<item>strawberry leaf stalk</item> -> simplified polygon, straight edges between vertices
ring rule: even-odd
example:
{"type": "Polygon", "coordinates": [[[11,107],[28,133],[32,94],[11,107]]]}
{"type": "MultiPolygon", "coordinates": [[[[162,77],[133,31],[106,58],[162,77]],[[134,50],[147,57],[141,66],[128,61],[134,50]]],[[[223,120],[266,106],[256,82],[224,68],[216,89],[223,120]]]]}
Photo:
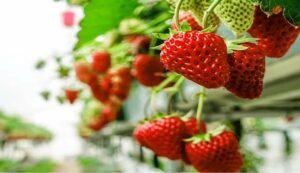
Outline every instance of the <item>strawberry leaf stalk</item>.
{"type": "Polygon", "coordinates": [[[208,19],[209,16],[212,12],[213,14],[213,11],[221,1],[222,0],[214,0],[210,6],[209,6],[207,10],[204,11],[204,13],[202,21],[203,27],[205,28],[207,27],[208,19]]]}
{"type": "Polygon", "coordinates": [[[198,128],[201,129],[201,127],[202,121],[201,123],[202,117],[201,119],[202,111],[203,107],[205,98],[205,88],[201,86],[200,89],[199,94],[198,92],[199,97],[197,109],[196,118],[198,122],[198,128]]]}
{"type": "MultiPolygon", "coordinates": [[[[204,16],[205,11],[209,12],[208,11],[208,10],[212,5],[214,6],[215,4],[211,4],[215,2],[213,2],[210,0],[194,0],[194,5],[191,11],[197,22],[204,28],[206,27],[203,22],[204,16]]],[[[211,12],[207,13],[206,12],[207,17],[205,17],[207,21],[205,25],[208,24],[214,28],[215,29],[214,32],[217,29],[220,23],[220,21],[219,19],[213,11],[212,10],[214,9],[210,10],[209,11],[211,12]]]]}

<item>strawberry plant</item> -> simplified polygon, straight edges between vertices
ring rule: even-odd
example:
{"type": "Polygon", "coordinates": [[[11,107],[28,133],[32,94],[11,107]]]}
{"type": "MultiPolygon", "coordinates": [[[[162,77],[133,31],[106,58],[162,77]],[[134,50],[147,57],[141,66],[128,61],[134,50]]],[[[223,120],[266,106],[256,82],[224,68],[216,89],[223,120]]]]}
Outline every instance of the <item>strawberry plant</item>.
{"type": "MultiPolygon", "coordinates": [[[[121,119],[120,112],[129,104],[128,100],[138,100],[130,109],[139,109],[145,99],[144,111],[144,118],[140,117],[141,123],[134,129],[133,136],[140,145],[152,151],[156,156],[163,157],[173,160],[179,160],[191,165],[199,172],[237,172],[243,169],[244,155],[240,150],[239,140],[241,136],[241,132],[235,135],[233,127],[223,125],[227,123],[223,117],[212,129],[208,121],[207,112],[212,108],[226,114],[232,110],[225,110],[223,105],[213,104],[209,94],[214,94],[215,89],[222,89],[243,100],[258,99],[263,95],[265,71],[269,67],[266,63],[267,58],[279,58],[284,57],[297,38],[300,32],[299,21],[299,15],[295,13],[295,7],[290,7],[294,2],[290,0],[283,4],[274,0],[258,0],[254,2],[250,0],[176,0],[159,1],[113,0],[109,1],[97,0],[92,0],[84,5],[85,16],[80,23],[80,30],[78,34],[78,41],[72,52],[63,58],[71,58],[73,65],[69,66],[63,63],[59,57],[55,59],[61,79],[71,88],[65,91],[65,97],[70,103],[84,101],[84,108],[78,130],[83,138],[87,138],[107,127],[110,123],[121,119]],[[198,88],[198,93],[193,93],[195,97],[186,97],[184,91],[188,81],[198,88]],[[157,105],[159,96],[165,94],[166,109],[159,109],[157,105]],[[149,93],[141,100],[135,99],[134,94],[139,95],[138,87],[145,89],[149,93]],[[226,38],[219,31],[223,25],[232,32],[231,37],[226,38]]],[[[47,62],[39,61],[36,66],[39,69],[46,67],[47,62]]],[[[124,120],[128,120],[135,115],[128,114],[124,120]]],[[[51,98],[51,93],[47,92],[43,97],[51,98]]]]}

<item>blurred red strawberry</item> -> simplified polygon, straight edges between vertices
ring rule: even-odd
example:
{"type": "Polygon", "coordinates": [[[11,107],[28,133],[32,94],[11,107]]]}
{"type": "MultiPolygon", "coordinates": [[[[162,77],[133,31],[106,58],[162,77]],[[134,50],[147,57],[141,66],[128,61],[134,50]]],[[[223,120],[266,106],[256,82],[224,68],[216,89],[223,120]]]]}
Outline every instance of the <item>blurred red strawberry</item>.
{"type": "Polygon", "coordinates": [[[110,68],[111,64],[111,55],[106,51],[97,51],[92,54],[92,66],[95,71],[102,73],[106,73],[109,68],[110,68]]]}
{"type": "Polygon", "coordinates": [[[127,42],[131,44],[133,48],[133,50],[129,53],[133,54],[137,54],[142,52],[146,52],[149,48],[151,40],[151,38],[147,36],[141,35],[131,35],[126,37],[127,42]]]}
{"type": "Polygon", "coordinates": [[[145,54],[140,54],[138,55],[137,55],[134,61],[134,75],[139,82],[144,85],[150,87],[156,86],[162,82],[165,78],[163,75],[165,70],[159,58],[155,57],[145,54]]]}
{"type": "Polygon", "coordinates": [[[74,103],[78,96],[79,92],[78,90],[66,89],[65,91],[65,95],[68,101],[72,104],[74,103]]]}
{"type": "Polygon", "coordinates": [[[96,84],[98,80],[98,76],[97,75],[93,70],[90,63],[84,62],[76,62],[75,65],[75,72],[78,79],[82,82],[89,85],[94,85],[96,84]]]}

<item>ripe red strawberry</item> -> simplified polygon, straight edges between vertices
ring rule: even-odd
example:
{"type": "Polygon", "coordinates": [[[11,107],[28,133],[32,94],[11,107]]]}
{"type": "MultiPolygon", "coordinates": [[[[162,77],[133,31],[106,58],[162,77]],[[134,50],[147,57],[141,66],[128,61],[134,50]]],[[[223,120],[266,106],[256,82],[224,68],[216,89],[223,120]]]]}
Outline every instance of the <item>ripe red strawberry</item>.
{"type": "Polygon", "coordinates": [[[91,85],[90,88],[93,95],[97,100],[103,103],[106,103],[109,99],[109,91],[102,88],[100,84],[94,84],[96,85],[91,85]]]}
{"type": "Polygon", "coordinates": [[[150,45],[151,39],[150,37],[142,35],[131,35],[126,37],[127,42],[131,44],[133,48],[133,50],[129,53],[133,54],[137,54],[141,52],[144,52],[148,50],[150,45]]]}
{"type": "Polygon", "coordinates": [[[88,127],[94,131],[99,131],[101,129],[108,123],[106,119],[105,118],[105,117],[100,116],[91,121],[88,125],[88,127]]]}
{"type": "Polygon", "coordinates": [[[133,79],[129,68],[127,67],[123,67],[119,68],[111,74],[113,74],[111,81],[112,79],[112,86],[110,90],[110,92],[112,95],[116,95],[119,99],[124,100],[128,97],[130,90],[132,79],[133,79]]]}
{"type": "Polygon", "coordinates": [[[98,79],[97,79],[98,77],[96,73],[93,70],[90,64],[85,62],[79,62],[75,63],[75,72],[78,79],[82,82],[89,85],[93,85],[93,84],[97,83],[98,79]]]}
{"type": "Polygon", "coordinates": [[[141,54],[137,55],[134,61],[134,75],[137,80],[142,84],[146,86],[151,87],[156,86],[162,82],[165,78],[166,77],[162,76],[164,72],[164,68],[159,59],[159,58],[144,54],[141,54]]]}
{"type": "MultiPolygon", "coordinates": [[[[182,24],[185,22],[187,22],[191,28],[191,30],[197,30],[199,31],[203,29],[193,16],[191,12],[181,12],[179,16],[179,23],[182,24]]],[[[175,17],[172,22],[172,29],[175,29],[173,30],[178,31],[178,28],[176,26],[175,17]]]]}
{"type": "Polygon", "coordinates": [[[68,101],[72,104],[74,103],[78,96],[79,91],[78,90],[66,89],[65,91],[65,95],[68,101]]]}
{"type": "Polygon", "coordinates": [[[118,97],[119,99],[124,100],[127,98],[130,90],[132,80],[132,76],[129,68],[127,67],[119,67],[119,68],[113,71],[108,72],[104,77],[101,82],[100,86],[111,95],[114,95],[118,97]]]}
{"type": "Polygon", "coordinates": [[[223,39],[219,36],[213,33],[208,33],[196,31],[190,31],[183,33],[175,34],[165,41],[161,49],[161,61],[167,70],[174,71],[199,84],[207,88],[217,88],[225,85],[229,78],[229,67],[227,61],[227,50],[226,45],[223,39]]]}
{"type": "Polygon", "coordinates": [[[254,21],[251,27],[248,32],[254,37],[259,39],[258,44],[264,52],[266,56],[270,57],[279,58],[285,55],[289,49],[295,41],[300,32],[300,27],[297,28],[288,23],[283,16],[282,12],[276,15],[267,16],[264,12],[263,13],[258,5],[256,9],[254,21]]]}
{"type": "Polygon", "coordinates": [[[101,112],[101,116],[104,116],[108,122],[114,121],[117,117],[117,110],[113,110],[110,106],[104,106],[101,112]]]}
{"type": "Polygon", "coordinates": [[[89,125],[90,128],[95,131],[99,131],[101,129],[109,123],[115,120],[116,120],[120,106],[119,108],[120,105],[116,106],[116,104],[111,102],[109,102],[105,104],[101,110],[101,112],[99,116],[92,121],[91,122],[89,125]]]}
{"type": "Polygon", "coordinates": [[[106,73],[106,71],[110,68],[111,64],[111,57],[109,53],[105,51],[97,51],[92,54],[92,66],[95,71],[102,73],[106,73]]]}
{"type": "Polygon", "coordinates": [[[188,136],[190,137],[194,135],[196,135],[200,133],[206,133],[207,131],[206,123],[203,121],[201,121],[200,130],[198,124],[198,123],[196,118],[193,117],[191,118],[186,121],[185,120],[185,124],[188,136]]]}
{"type": "Polygon", "coordinates": [[[240,51],[235,51],[231,54],[228,55],[228,62],[230,66],[230,78],[225,87],[229,91],[242,98],[252,99],[260,97],[262,93],[263,87],[263,81],[265,70],[265,57],[262,50],[254,43],[245,43],[243,44],[248,49],[240,51]]]}
{"type": "Polygon", "coordinates": [[[191,142],[187,142],[185,146],[185,150],[188,158],[191,162],[194,167],[200,172],[238,172],[241,168],[243,161],[242,157],[239,151],[239,143],[233,133],[228,131],[225,131],[220,134],[216,136],[214,136],[208,141],[203,140],[199,142],[195,143],[191,142]]]}
{"type": "Polygon", "coordinates": [[[159,156],[166,157],[172,160],[181,159],[183,151],[183,140],[186,135],[185,126],[183,121],[178,117],[167,117],[147,122],[137,127],[134,132],[134,136],[138,141],[142,145],[150,149],[159,156]]]}

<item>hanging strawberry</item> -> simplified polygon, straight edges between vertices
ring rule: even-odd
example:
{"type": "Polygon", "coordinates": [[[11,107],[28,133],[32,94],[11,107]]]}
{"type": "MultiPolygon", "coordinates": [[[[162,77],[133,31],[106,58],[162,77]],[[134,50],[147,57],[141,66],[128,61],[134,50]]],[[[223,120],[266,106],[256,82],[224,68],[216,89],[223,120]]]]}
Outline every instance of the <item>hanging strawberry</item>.
{"type": "Polygon", "coordinates": [[[183,121],[178,117],[165,117],[157,119],[147,121],[137,127],[134,132],[134,137],[138,140],[140,144],[150,149],[159,156],[166,157],[172,160],[182,159],[183,149],[183,140],[186,136],[185,125],[183,121]]]}
{"type": "Polygon", "coordinates": [[[166,69],[177,72],[178,73],[200,85],[201,85],[207,88],[216,88],[221,87],[225,85],[229,79],[229,68],[227,60],[227,48],[223,38],[213,33],[209,33],[196,31],[190,31],[188,32],[175,34],[173,35],[165,41],[161,49],[161,60],[166,69]]]}
{"type": "Polygon", "coordinates": [[[251,26],[253,22],[254,18],[255,6],[248,0],[221,0],[220,2],[214,10],[215,14],[219,17],[223,24],[224,24],[230,29],[237,35],[239,35],[242,33],[247,31],[251,26]]]}
{"type": "Polygon", "coordinates": [[[279,14],[275,14],[268,16],[263,12],[261,10],[259,6],[256,7],[254,22],[248,32],[254,37],[258,39],[258,44],[264,52],[266,56],[275,58],[279,58],[284,56],[290,48],[295,41],[298,36],[300,32],[300,27],[297,28],[288,23],[283,16],[281,11],[279,14]]]}
{"type": "Polygon", "coordinates": [[[210,133],[193,136],[193,137],[189,139],[185,146],[185,150],[188,158],[193,166],[195,167],[197,171],[202,172],[238,172],[241,168],[243,164],[243,160],[240,152],[239,151],[239,143],[234,134],[234,133],[228,131],[224,131],[221,133],[217,134],[210,133]]]}
{"type": "Polygon", "coordinates": [[[236,50],[232,52],[234,53],[228,55],[228,61],[230,69],[230,77],[228,82],[226,83],[225,88],[241,98],[253,99],[261,96],[263,88],[263,82],[265,70],[265,57],[263,52],[256,44],[252,43],[244,43],[240,45],[247,47],[245,50],[236,50]]]}
{"type": "Polygon", "coordinates": [[[164,74],[164,68],[159,59],[159,58],[144,54],[140,54],[136,56],[133,64],[134,66],[134,75],[137,80],[142,84],[149,87],[157,86],[159,84],[165,79],[164,74]]]}

